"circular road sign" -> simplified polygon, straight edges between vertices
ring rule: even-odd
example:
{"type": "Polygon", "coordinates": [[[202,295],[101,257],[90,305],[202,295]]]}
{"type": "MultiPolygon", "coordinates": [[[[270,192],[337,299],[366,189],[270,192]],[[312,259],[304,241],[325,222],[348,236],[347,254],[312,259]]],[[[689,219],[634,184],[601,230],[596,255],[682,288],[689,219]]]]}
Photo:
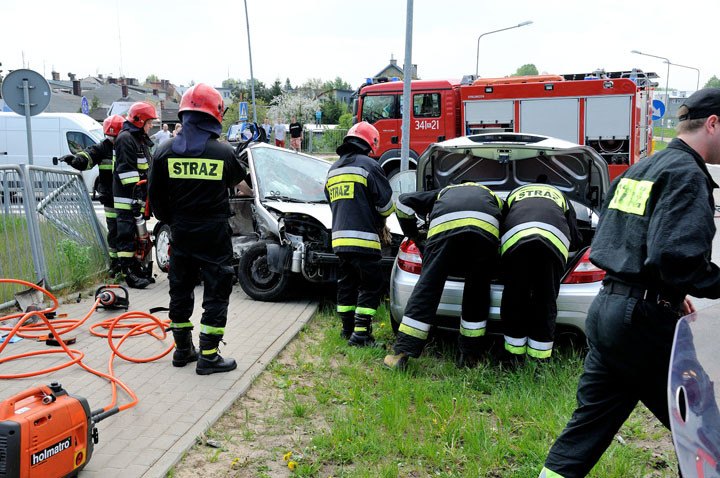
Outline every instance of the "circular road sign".
{"type": "Polygon", "coordinates": [[[6,104],[11,110],[20,115],[25,115],[24,80],[27,80],[29,92],[30,114],[32,116],[42,113],[47,107],[49,103],[51,95],[50,87],[47,81],[37,72],[27,69],[20,69],[12,72],[6,76],[2,83],[2,97],[6,104]]]}
{"type": "Polygon", "coordinates": [[[81,112],[84,114],[88,115],[89,113],[89,104],[87,98],[83,96],[81,102],[81,112]]]}
{"type": "Polygon", "coordinates": [[[652,103],[653,112],[652,119],[657,120],[661,119],[665,115],[666,108],[665,104],[660,100],[654,99],[652,103]]]}

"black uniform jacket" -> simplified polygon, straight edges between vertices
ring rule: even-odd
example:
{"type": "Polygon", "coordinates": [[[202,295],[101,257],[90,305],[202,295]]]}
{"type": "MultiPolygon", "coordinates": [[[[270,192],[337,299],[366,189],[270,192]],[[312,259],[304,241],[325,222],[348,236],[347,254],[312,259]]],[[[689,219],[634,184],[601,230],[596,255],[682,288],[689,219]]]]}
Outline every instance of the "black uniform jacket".
{"type": "Polygon", "coordinates": [[[100,198],[100,202],[107,206],[112,207],[112,190],[114,154],[114,144],[108,139],[104,139],[102,142],[88,147],[83,151],[75,155],[70,165],[74,168],[81,171],[89,170],[96,166],[99,168],[98,177],[98,191],[100,198]]]}
{"type": "Polygon", "coordinates": [[[428,225],[427,239],[428,244],[459,233],[468,232],[476,233],[496,245],[498,244],[502,202],[489,188],[476,183],[465,183],[458,185],[451,185],[439,190],[400,194],[396,207],[397,215],[404,234],[413,239],[418,238],[418,233],[416,215],[428,225]]]}
{"type": "Polygon", "coordinates": [[[392,190],[384,172],[376,161],[363,154],[353,152],[343,155],[329,169],[325,190],[325,196],[330,202],[332,213],[332,246],[335,253],[347,252],[374,255],[381,255],[381,247],[378,229],[384,225],[384,218],[393,212],[392,190]]]}
{"type": "Polygon", "coordinates": [[[115,165],[113,173],[113,188],[115,208],[121,210],[130,210],[133,199],[139,200],[144,205],[147,190],[144,185],[137,187],[139,181],[147,179],[147,175],[150,165],[151,157],[149,148],[153,145],[152,141],[148,138],[143,129],[137,127],[126,121],[115,142],[115,165]]]}
{"type": "Polygon", "coordinates": [[[677,137],[662,151],[633,165],[612,183],[604,204],[590,254],[591,262],[606,271],[613,278],[679,296],[689,294],[699,297],[720,298],[720,268],[711,262],[712,239],[715,234],[713,188],[717,188],[701,156],[677,137]]]}
{"type": "Polygon", "coordinates": [[[203,153],[197,157],[190,157],[177,154],[172,149],[175,138],[163,142],[155,152],[149,180],[149,197],[154,214],[159,220],[171,223],[178,221],[212,221],[216,222],[225,221],[231,215],[228,190],[234,187],[246,177],[246,170],[237,159],[231,146],[211,138],[207,140],[203,153]]]}
{"type": "Polygon", "coordinates": [[[576,214],[572,205],[565,195],[557,188],[546,184],[528,184],[517,188],[508,195],[504,206],[501,233],[501,255],[510,254],[523,244],[534,243],[545,245],[565,264],[570,250],[576,250],[581,243],[582,238],[577,228],[576,214]]]}

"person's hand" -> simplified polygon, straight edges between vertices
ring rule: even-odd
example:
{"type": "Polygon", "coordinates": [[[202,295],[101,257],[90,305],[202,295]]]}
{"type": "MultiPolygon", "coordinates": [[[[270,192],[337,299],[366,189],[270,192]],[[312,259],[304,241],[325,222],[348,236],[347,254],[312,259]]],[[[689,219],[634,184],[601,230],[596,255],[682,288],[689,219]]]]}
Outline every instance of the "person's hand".
{"type": "Polygon", "coordinates": [[[692,302],[689,297],[688,295],[684,300],[683,307],[684,315],[688,315],[696,312],[696,310],[692,302]]]}
{"type": "Polygon", "coordinates": [[[65,155],[60,158],[60,161],[64,162],[68,164],[71,164],[74,159],[75,156],[71,154],[67,155],[65,155]]]}

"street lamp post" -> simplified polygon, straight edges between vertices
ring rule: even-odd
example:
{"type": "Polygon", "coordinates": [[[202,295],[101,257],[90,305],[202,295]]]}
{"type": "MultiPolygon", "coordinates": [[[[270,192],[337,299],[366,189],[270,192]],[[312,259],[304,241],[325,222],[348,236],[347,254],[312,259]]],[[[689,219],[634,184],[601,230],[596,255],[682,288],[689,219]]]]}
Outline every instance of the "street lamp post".
{"type": "Polygon", "coordinates": [[[479,46],[480,40],[483,36],[499,32],[524,26],[529,25],[533,23],[533,21],[525,21],[511,27],[503,28],[498,30],[482,33],[478,38],[477,42],[476,63],[476,76],[478,76],[479,66],[479,46]]]}
{"type": "Polygon", "coordinates": [[[694,67],[671,63],[674,66],[682,67],[683,68],[695,70],[697,72],[697,76],[696,91],[699,90],[700,71],[699,69],[694,67]]]}
{"type": "MultiPolygon", "coordinates": [[[[665,108],[669,108],[669,77],[670,65],[671,63],[669,59],[664,57],[645,53],[636,50],[632,50],[631,53],[646,56],[652,57],[664,60],[668,65],[666,79],[666,91],[665,89],[667,107],[665,108]]],[[[661,127],[662,131],[661,136],[661,142],[664,143],[665,121],[664,115],[661,121],[661,127]]]]}

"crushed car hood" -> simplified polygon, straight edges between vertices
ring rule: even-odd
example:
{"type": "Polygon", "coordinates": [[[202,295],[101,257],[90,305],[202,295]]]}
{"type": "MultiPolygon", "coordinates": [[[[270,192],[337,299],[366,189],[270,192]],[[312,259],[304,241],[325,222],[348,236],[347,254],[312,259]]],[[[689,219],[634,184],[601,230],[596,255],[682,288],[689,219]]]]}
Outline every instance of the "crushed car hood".
{"type": "Polygon", "coordinates": [[[595,211],[600,209],[609,186],[608,164],[591,148],[545,136],[516,133],[496,133],[461,137],[430,145],[418,161],[417,178],[417,190],[429,190],[469,181],[478,182],[497,192],[509,192],[522,185],[537,182],[539,177],[544,176],[548,183],[563,191],[568,198],[595,211]]]}
{"type": "MultiPolygon", "coordinates": [[[[323,203],[299,203],[268,200],[264,202],[265,207],[269,209],[274,209],[282,213],[297,213],[307,215],[315,218],[325,227],[330,231],[332,227],[332,214],[329,204],[323,203]]],[[[388,217],[387,224],[390,230],[394,234],[402,234],[402,231],[394,214],[388,217]]]]}

